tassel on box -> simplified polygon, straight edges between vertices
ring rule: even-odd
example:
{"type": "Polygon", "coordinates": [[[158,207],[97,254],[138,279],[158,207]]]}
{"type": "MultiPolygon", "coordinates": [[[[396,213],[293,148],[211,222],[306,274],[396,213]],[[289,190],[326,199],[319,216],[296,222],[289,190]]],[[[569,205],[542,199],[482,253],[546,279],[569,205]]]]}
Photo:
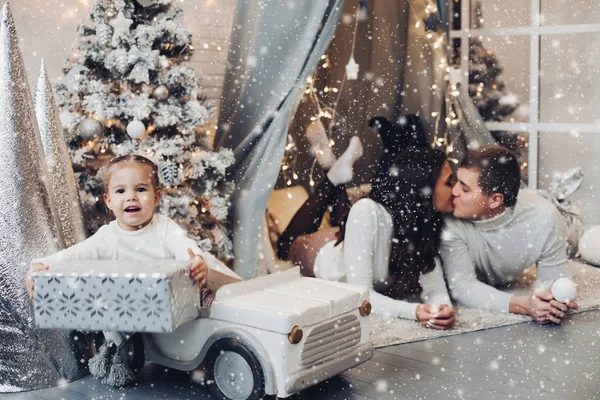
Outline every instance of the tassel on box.
{"type": "Polygon", "coordinates": [[[111,365],[111,358],[115,353],[116,347],[112,341],[106,341],[100,348],[97,354],[89,360],[88,365],[89,370],[92,375],[98,379],[106,377],[108,375],[111,365]]]}
{"type": "Polygon", "coordinates": [[[127,386],[135,382],[135,376],[128,365],[126,365],[123,361],[119,351],[117,350],[113,357],[111,366],[108,375],[101,381],[106,385],[116,387],[120,387],[127,386]]]}

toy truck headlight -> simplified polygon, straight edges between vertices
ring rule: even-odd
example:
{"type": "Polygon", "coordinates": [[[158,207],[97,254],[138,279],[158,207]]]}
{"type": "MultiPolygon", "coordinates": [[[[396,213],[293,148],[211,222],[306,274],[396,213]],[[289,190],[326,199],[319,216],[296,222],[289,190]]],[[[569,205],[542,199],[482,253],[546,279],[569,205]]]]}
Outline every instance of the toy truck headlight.
{"type": "Polygon", "coordinates": [[[370,315],[371,311],[372,311],[372,307],[371,303],[367,300],[364,300],[360,307],[359,308],[359,312],[362,317],[370,315]]]}
{"type": "Polygon", "coordinates": [[[303,332],[301,328],[300,327],[296,325],[292,329],[288,335],[288,339],[291,344],[295,344],[299,343],[302,339],[303,337],[303,332]]]}

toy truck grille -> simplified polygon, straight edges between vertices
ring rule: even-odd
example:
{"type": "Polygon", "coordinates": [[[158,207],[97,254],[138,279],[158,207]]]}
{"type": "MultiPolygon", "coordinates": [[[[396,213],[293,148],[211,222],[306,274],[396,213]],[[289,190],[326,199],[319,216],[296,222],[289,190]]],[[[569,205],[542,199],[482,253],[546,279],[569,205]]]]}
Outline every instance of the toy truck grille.
{"type": "Polygon", "coordinates": [[[335,358],[339,353],[352,348],[360,342],[361,336],[361,328],[360,323],[356,315],[348,314],[337,319],[326,322],[313,328],[308,335],[305,342],[301,357],[301,362],[303,367],[309,367],[335,358]]]}

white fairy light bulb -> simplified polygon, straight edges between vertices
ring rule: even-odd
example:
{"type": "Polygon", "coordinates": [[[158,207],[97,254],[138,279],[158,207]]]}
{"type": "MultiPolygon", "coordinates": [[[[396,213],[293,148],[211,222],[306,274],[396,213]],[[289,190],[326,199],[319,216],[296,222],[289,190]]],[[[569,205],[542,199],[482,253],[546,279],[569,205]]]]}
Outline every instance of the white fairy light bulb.
{"type": "Polygon", "coordinates": [[[551,292],[555,300],[560,302],[565,303],[572,300],[576,297],[577,293],[577,285],[573,281],[568,278],[559,278],[552,284],[551,288],[551,292]]]}

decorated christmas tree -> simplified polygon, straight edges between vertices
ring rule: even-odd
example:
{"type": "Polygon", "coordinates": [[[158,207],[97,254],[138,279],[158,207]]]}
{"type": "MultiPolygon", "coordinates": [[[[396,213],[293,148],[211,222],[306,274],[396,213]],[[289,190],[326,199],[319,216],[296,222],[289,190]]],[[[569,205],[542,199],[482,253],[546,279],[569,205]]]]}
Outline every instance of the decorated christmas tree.
{"type": "Polygon", "coordinates": [[[233,154],[229,148],[211,152],[206,135],[201,128],[213,110],[203,96],[194,69],[184,64],[192,55],[191,33],[176,20],[182,11],[171,0],[96,0],[91,9],[90,20],[80,24],[77,30],[77,39],[64,67],[65,77],[56,87],[61,122],[70,153],[89,234],[110,219],[102,202],[103,180],[107,163],[113,157],[133,152],[147,157],[158,163],[161,182],[165,188],[159,211],[177,221],[201,247],[224,260],[233,257],[227,218],[229,198],[234,186],[226,180],[225,170],[233,161],[233,154]]]}

